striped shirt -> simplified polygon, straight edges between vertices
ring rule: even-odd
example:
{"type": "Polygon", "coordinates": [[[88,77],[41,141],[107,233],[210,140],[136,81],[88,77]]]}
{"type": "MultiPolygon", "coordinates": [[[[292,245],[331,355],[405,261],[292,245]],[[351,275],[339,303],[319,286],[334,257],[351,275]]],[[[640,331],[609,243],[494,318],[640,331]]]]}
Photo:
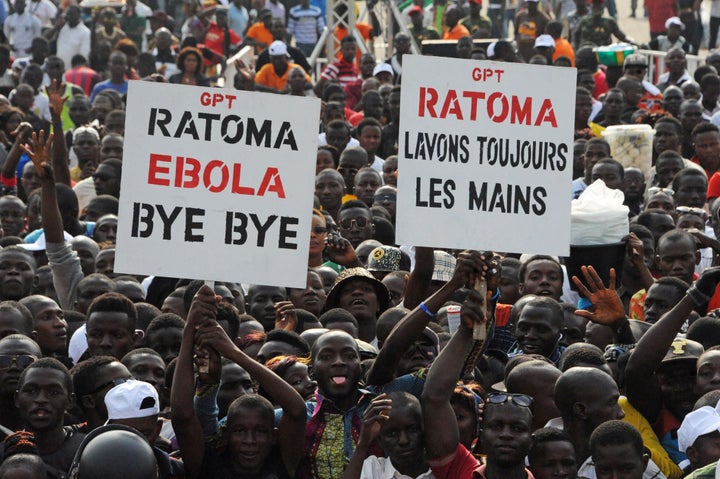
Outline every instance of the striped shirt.
{"type": "Polygon", "coordinates": [[[89,96],[92,92],[94,86],[102,80],[99,74],[94,70],[84,65],[80,65],[65,72],[64,77],[66,82],[79,86],[89,96]]]}
{"type": "Polygon", "coordinates": [[[288,33],[294,36],[297,43],[313,44],[317,42],[320,34],[324,28],[325,24],[321,9],[310,4],[306,9],[302,5],[298,5],[290,9],[288,24],[288,33]]]}
{"type": "Polygon", "coordinates": [[[342,58],[326,66],[320,77],[326,80],[337,80],[344,89],[347,85],[356,81],[361,78],[359,70],[355,66],[354,64],[347,62],[342,58]]]}

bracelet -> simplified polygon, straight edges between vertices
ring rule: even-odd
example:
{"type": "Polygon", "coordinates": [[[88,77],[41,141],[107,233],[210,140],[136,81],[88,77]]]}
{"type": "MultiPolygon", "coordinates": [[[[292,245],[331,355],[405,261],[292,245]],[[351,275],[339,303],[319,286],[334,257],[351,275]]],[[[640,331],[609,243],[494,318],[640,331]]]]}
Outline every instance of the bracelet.
{"type": "Polygon", "coordinates": [[[687,294],[694,303],[698,306],[703,306],[708,304],[711,298],[711,297],[702,292],[694,285],[687,290],[687,294]]]}
{"type": "Polygon", "coordinates": [[[491,300],[496,302],[499,298],[501,294],[499,287],[496,290],[495,294],[491,297],[491,300]]]}
{"type": "Polygon", "coordinates": [[[436,317],[436,313],[431,312],[427,307],[424,302],[421,302],[420,305],[420,309],[428,315],[429,317],[434,318],[436,317]]]}

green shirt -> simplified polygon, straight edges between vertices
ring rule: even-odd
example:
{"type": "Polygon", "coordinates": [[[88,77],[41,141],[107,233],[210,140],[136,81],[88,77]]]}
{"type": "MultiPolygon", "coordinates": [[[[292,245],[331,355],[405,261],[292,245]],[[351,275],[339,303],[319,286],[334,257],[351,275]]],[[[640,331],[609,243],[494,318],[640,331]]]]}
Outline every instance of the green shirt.
{"type": "Polygon", "coordinates": [[[689,479],[693,478],[698,479],[716,479],[716,473],[717,463],[711,463],[711,464],[696,470],[692,473],[686,476],[685,475],[685,479],[689,479]]]}
{"type": "Polygon", "coordinates": [[[597,46],[603,46],[612,44],[612,35],[619,31],[619,27],[614,19],[607,17],[603,17],[596,23],[594,18],[590,15],[582,18],[577,28],[576,33],[578,39],[577,44],[579,46],[585,43],[591,43],[597,46]]]}
{"type": "Polygon", "coordinates": [[[479,31],[483,31],[487,33],[486,37],[490,38],[489,37],[492,31],[492,25],[491,21],[488,17],[481,14],[479,18],[475,19],[469,16],[465,17],[459,22],[468,29],[473,37],[476,37],[476,33],[479,31]]]}
{"type": "Polygon", "coordinates": [[[422,47],[422,40],[435,40],[440,39],[439,33],[435,30],[431,28],[427,27],[422,27],[419,31],[412,27],[409,30],[412,35],[420,48],[422,47]]]}

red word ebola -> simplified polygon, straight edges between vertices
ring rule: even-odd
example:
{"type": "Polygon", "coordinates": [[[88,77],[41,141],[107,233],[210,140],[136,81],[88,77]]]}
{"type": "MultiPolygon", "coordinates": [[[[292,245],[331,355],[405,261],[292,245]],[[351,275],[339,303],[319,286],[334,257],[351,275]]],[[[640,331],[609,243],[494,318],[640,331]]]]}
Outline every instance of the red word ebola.
{"type": "Polygon", "coordinates": [[[203,187],[212,193],[219,193],[228,191],[233,194],[259,196],[264,196],[267,192],[274,193],[278,198],[285,199],[285,194],[283,184],[278,168],[268,166],[257,188],[241,184],[242,172],[242,167],[241,163],[235,163],[230,166],[219,160],[212,160],[204,164],[194,158],[159,154],[152,153],[150,157],[148,172],[148,184],[162,186],[172,186],[177,188],[192,189],[203,187]]]}
{"type": "Polygon", "coordinates": [[[496,123],[505,123],[532,126],[550,126],[557,129],[557,121],[552,102],[549,98],[519,97],[515,95],[507,95],[502,92],[492,92],[488,94],[482,91],[458,91],[454,89],[442,91],[429,87],[420,87],[419,92],[418,116],[445,119],[467,120],[476,121],[481,114],[496,123]]]}

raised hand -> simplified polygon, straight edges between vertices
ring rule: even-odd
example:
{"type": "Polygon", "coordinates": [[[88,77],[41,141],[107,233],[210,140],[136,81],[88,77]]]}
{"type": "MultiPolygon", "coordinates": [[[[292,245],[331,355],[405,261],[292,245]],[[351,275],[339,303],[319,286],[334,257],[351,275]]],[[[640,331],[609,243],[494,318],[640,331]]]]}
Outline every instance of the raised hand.
{"type": "Polygon", "coordinates": [[[331,261],[347,267],[357,266],[361,266],[360,262],[352,245],[348,240],[343,238],[337,234],[328,234],[325,241],[325,251],[328,255],[331,261]]]}
{"type": "Polygon", "coordinates": [[[382,426],[389,418],[389,413],[391,409],[392,400],[388,398],[386,394],[383,393],[372,400],[370,404],[365,411],[363,417],[363,422],[358,443],[368,446],[378,438],[382,426]]]}
{"type": "Polygon", "coordinates": [[[276,312],[275,329],[282,329],[288,331],[294,331],[298,322],[295,305],[289,301],[283,301],[275,303],[274,307],[276,312]]]}
{"type": "Polygon", "coordinates": [[[15,130],[11,134],[16,140],[21,143],[25,143],[29,139],[33,129],[32,125],[28,122],[21,122],[15,130]]]}
{"type": "Polygon", "coordinates": [[[199,349],[211,349],[215,351],[220,355],[224,357],[229,357],[237,348],[225,331],[216,321],[207,321],[196,331],[196,343],[199,349]]]}
{"type": "Polygon", "coordinates": [[[56,80],[52,80],[52,85],[47,87],[46,88],[46,93],[48,97],[50,110],[52,115],[59,117],[61,114],[65,104],[69,97],[63,95],[66,89],[66,84],[61,82],[59,84],[56,80]]]}
{"type": "Polygon", "coordinates": [[[581,269],[588,285],[587,288],[577,276],[573,276],[572,280],[577,287],[579,292],[593,304],[594,308],[594,312],[583,310],[577,310],[575,314],[586,318],[594,322],[608,326],[612,325],[618,321],[625,318],[624,308],[615,288],[616,277],[614,268],[610,268],[610,282],[607,288],[593,266],[582,266],[581,269]]]}
{"type": "Polygon", "coordinates": [[[196,331],[206,322],[215,320],[217,313],[217,300],[213,290],[206,285],[203,285],[194,297],[187,317],[186,328],[192,328],[196,331]]]}
{"type": "Polygon", "coordinates": [[[624,238],[627,241],[626,246],[626,254],[630,259],[633,264],[638,265],[642,264],[644,261],[644,246],[642,242],[634,233],[631,233],[624,238]]]}
{"type": "Polygon", "coordinates": [[[705,269],[693,286],[695,288],[705,295],[711,297],[714,293],[717,286],[720,281],[720,267],[711,268],[705,269]]]}
{"type": "Polygon", "coordinates": [[[51,175],[52,171],[49,165],[50,154],[52,146],[54,135],[51,133],[48,137],[46,142],[45,137],[45,131],[41,129],[39,135],[33,132],[31,138],[30,147],[26,144],[20,144],[20,148],[29,156],[36,168],[37,173],[40,177],[44,177],[46,174],[51,175]]]}

